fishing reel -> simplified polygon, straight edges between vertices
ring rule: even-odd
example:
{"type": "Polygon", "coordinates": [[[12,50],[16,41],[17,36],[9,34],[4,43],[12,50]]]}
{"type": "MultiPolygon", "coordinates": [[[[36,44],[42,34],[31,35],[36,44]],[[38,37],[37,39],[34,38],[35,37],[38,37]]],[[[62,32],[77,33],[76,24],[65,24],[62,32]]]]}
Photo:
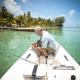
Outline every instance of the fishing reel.
{"type": "Polygon", "coordinates": [[[35,44],[34,42],[34,47],[41,47],[41,41],[39,39],[35,44]]]}

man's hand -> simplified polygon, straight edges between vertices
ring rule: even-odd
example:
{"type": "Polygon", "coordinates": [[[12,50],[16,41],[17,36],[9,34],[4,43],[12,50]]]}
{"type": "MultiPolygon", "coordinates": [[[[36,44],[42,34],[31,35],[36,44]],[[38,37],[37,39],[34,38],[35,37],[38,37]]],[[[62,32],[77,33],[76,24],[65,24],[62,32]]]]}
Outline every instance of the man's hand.
{"type": "Polygon", "coordinates": [[[38,51],[43,52],[41,53],[45,56],[47,56],[47,53],[45,48],[39,47],[37,43],[33,43],[32,46],[33,49],[37,49],[38,51]]]}
{"type": "Polygon", "coordinates": [[[33,43],[31,46],[34,50],[35,48],[34,44],[33,43]]]}
{"type": "Polygon", "coordinates": [[[37,43],[34,43],[30,46],[34,49],[37,47],[37,43]]]}

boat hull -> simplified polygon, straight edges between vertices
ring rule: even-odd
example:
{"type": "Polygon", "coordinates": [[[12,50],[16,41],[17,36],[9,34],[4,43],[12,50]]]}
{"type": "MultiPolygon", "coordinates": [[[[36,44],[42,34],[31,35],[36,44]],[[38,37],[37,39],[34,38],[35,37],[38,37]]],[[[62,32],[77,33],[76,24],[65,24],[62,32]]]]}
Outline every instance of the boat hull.
{"type": "MultiPolygon", "coordinates": [[[[44,76],[44,79],[40,79],[43,80],[71,80],[72,75],[74,77],[75,75],[76,79],[76,80],[80,80],[80,67],[77,63],[69,54],[60,44],[60,46],[58,50],[55,58],[51,58],[51,57],[47,60],[47,64],[46,65],[46,60],[45,58],[41,56],[41,57],[38,56],[38,51],[35,50],[30,47],[21,57],[22,58],[19,58],[7,72],[2,76],[1,80],[33,80],[30,78],[26,76],[32,76],[32,74],[34,66],[35,65],[37,64],[38,66],[36,74],[36,76],[44,76]],[[44,62],[42,62],[41,63],[40,58],[43,59],[42,61],[44,62]],[[28,55],[31,54],[30,56],[28,55]],[[53,61],[50,61],[51,60],[53,61]]],[[[37,78],[36,80],[38,80],[37,78]]]]}

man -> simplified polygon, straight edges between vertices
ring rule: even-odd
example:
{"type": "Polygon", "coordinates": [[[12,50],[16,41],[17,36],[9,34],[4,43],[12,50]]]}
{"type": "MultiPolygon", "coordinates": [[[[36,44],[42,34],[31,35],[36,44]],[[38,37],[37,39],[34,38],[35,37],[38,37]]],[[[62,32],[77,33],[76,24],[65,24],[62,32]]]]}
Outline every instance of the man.
{"type": "Polygon", "coordinates": [[[53,55],[58,47],[58,45],[55,40],[50,33],[45,30],[43,30],[41,26],[37,26],[34,30],[37,35],[41,36],[40,40],[41,42],[41,46],[38,46],[34,44],[36,43],[32,44],[32,48],[34,48],[43,53],[44,56],[48,56],[48,53],[53,53],[53,55]]]}

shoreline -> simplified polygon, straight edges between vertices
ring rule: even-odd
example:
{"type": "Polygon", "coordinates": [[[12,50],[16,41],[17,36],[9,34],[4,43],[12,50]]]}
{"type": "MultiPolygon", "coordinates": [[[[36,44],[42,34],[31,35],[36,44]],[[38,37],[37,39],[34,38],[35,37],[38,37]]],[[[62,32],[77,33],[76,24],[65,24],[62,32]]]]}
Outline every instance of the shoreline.
{"type": "MultiPolygon", "coordinates": [[[[7,28],[3,27],[3,29],[1,26],[0,31],[0,32],[4,30],[8,30],[17,31],[28,31],[33,32],[35,27],[37,26],[31,26],[29,27],[25,27],[27,28],[21,27],[15,28],[5,27],[7,28]]],[[[49,30],[48,29],[50,30],[51,29],[60,29],[62,28],[54,27],[45,27],[44,25],[43,29],[45,30],[49,30]]]]}

